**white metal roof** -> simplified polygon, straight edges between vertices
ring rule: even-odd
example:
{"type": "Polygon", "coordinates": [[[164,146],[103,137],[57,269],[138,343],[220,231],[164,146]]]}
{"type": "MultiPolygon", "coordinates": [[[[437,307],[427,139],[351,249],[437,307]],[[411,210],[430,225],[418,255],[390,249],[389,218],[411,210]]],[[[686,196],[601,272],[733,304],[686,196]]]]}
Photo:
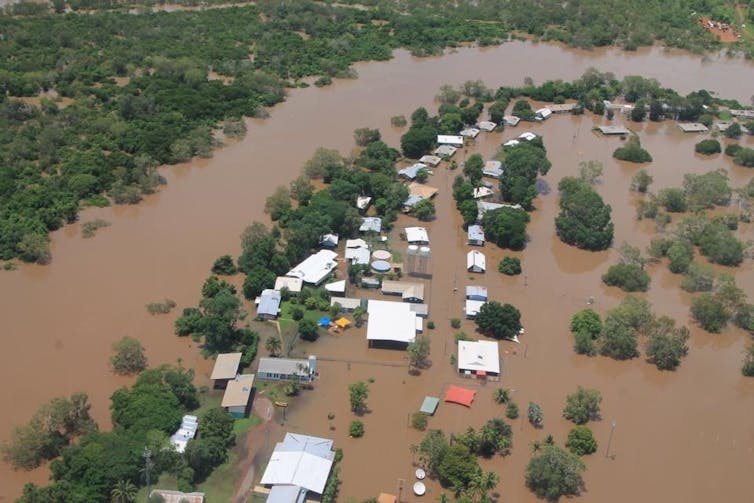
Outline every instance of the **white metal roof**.
{"type": "Polygon", "coordinates": [[[466,286],[466,298],[471,299],[486,300],[488,297],[488,290],[486,286],[476,285],[466,286]]]}
{"type": "Polygon", "coordinates": [[[437,155],[443,157],[451,157],[456,153],[457,148],[450,145],[441,145],[433,152],[437,155]]]}
{"type": "Polygon", "coordinates": [[[483,187],[478,187],[473,189],[473,198],[478,199],[491,196],[495,193],[493,190],[487,187],[481,186],[483,187]]]}
{"type": "MultiPolygon", "coordinates": [[[[344,280],[337,281],[325,284],[325,289],[329,292],[340,293],[344,293],[346,290],[346,281],[344,280]]],[[[367,252],[368,254],[368,249],[367,252]]]]}
{"type": "Polygon", "coordinates": [[[284,276],[278,276],[275,281],[274,289],[279,291],[285,287],[292,293],[300,293],[301,291],[303,282],[300,278],[296,278],[284,276]]]}
{"type": "Polygon", "coordinates": [[[336,304],[340,304],[343,309],[352,310],[360,306],[361,304],[361,299],[357,298],[337,297],[333,297],[331,300],[330,305],[333,306],[336,304]]]}
{"type": "Polygon", "coordinates": [[[520,141],[515,139],[514,139],[504,142],[503,145],[503,146],[510,147],[516,146],[520,144],[520,141]]]}
{"type": "Polygon", "coordinates": [[[241,352],[234,353],[218,354],[215,362],[211,376],[211,380],[224,379],[230,379],[236,377],[242,354],[241,352]]]}
{"type": "Polygon", "coordinates": [[[330,472],[334,457],[332,450],[333,440],[296,434],[287,433],[283,441],[277,444],[271,456],[260,483],[266,485],[295,485],[318,494],[322,494],[330,472]]]}
{"type": "Polygon", "coordinates": [[[535,111],[535,115],[536,115],[542,119],[545,119],[549,117],[553,112],[549,108],[545,107],[539,109],[535,111]]]}
{"type": "Polygon", "coordinates": [[[408,303],[384,301],[369,300],[367,309],[369,316],[367,330],[367,339],[371,340],[392,341],[410,343],[414,341],[416,336],[417,326],[416,320],[417,314],[412,311],[408,303]]]}
{"type": "Polygon", "coordinates": [[[451,135],[437,135],[437,143],[440,145],[446,145],[455,146],[459,147],[464,145],[464,140],[463,136],[451,135]]]}
{"type": "Polygon", "coordinates": [[[433,155],[425,155],[420,158],[420,162],[423,163],[427,164],[431,166],[436,166],[440,163],[442,159],[440,157],[433,155]]]}
{"type": "Polygon", "coordinates": [[[502,163],[496,160],[490,160],[485,163],[483,170],[483,175],[488,177],[499,178],[503,174],[502,163]]]}
{"type": "Polygon", "coordinates": [[[331,233],[327,233],[320,237],[320,244],[324,246],[328,246],[332,247],[337,246],[338,242],[339,242],[339,238],[338,234],[331,233]]]}
{"type": "Polygon", "coordinates": [[[530,141],[538,137],[537,136],[537,135],[531,132],[525,132],[518,136],[519,139],[530,141]]]}
{"type": "Polygon", "coordinates": [[[489,132],[493,131],[496,127],[497,126],[494,122],[488,121],[480,121],[477,125],[479,129],[485,131],[489,132]]]}
{"type": "Polygon", "coordinates": [[[370,231],[378,233],[381,232],[381,218],[377,217],[362,217],[362,223],[359,229],[360,232],[366,232],[370,231]]]}
{"type": "Polygon", "coordinates": [[[480,129],[474,128],[467,128],[459,132],[460,136],[471,138],[475,138],[481,133],[480,129]]]}
{"type": "Polygon", "coordinates": [[[247,406],[255,378],[255,374],[244,374],[236,376],[236,378],[229,381],[228,382],[221,404],[222,407],[232,407],[247,406]]]}
{"type": "Polygon", "coordinates": [[[370,260],[371,254],[369,248],[361,247],[354,248],[347,248],[345,251],[345,258],[350,261],[354,264],[359,264],[368,265],[370,260]]]}
{"type": "Polygon", "coordinates": [[[486,259],[483,253],[476,250],[473,250],[467,253],[467,269],[473,271],[482,272],[486,270],[486,259]]]}
{"type": "Polygon", "coordinates": [[[459,371],[467,370],[478,371],[482,371],[496,374],[500,374],[500,366],[498,344],[496,341],[458,341],[458,356],[457,363],[459,371]]]}
{"type": "Polygon", "coordinates": [[[286,275],[301,278],[303,282],[318,285],[337,265],[336,261],[337,255],[334,251],[328,250],[320,250],[303,261],[290,271],[286,275]]]}
{"type": "Polygon", "coordinates": [[[366,209],[371,201],[372,198],[369,196],[360,196],[358,197],[357,198],[356,207],[361,210],[362,210],[366,209]]]}
{"type": "Polygon", "coordinates": [[[485,236],[482,227],[479,225],[470,225],[468,228],[468,241],[478,241],[485,242],[485,236]]]}
{"type": "Polygon", "coordinates": [[[429,239],[427,231],[424,227],[406,227],[405,230],[408,243],[428,243],[429,239]]]}
{"type": "Polygon", "coordinates": [[[469,299],[465,300],[465,301],[465,305],[464,310],[466,317],[471,318],[475,318],[478,314],[481,308],[486,302],[486,301],[469,299]]]}
{"type": "Polygon", "coordinates": [[[258,374],[274,374],[297,375],[305,377],[309,376],[310,370],[309,361],[305,359],[296,359],[276,358],[264,357],[259,359],[258,374]]]}
{"type": "Polygon", "coordinates": [[[266,289],[261,292],[259,304],[257,308],[257,313],[266,315],[277,316],[280,310],[281,296],[279,291],[272,289],[266,289]]]}
{"type": "Polygon", "coordinates": [[[510,115],[512,116],[504,116],[503,119],[505,124],[514,127],[519,123],[521,119],[515,116],[510,115]]]}

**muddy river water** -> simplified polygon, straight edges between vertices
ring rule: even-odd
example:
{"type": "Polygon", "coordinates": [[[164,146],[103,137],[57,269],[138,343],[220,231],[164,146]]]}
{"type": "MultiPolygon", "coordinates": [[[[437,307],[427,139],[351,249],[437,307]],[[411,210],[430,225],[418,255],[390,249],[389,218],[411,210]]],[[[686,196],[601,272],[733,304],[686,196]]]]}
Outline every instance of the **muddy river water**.
{"type": "MultiPolygon", "coordinates": [[[[401,132],[388,126],[391,115],[408,114],[418,106],[430,106],[439,85],[480,78],[489,86],[520,84],[527,75],[538,83],[548,78],[575,79],[591,66],[619,75],[641,74],[683,92],[704,88],[748,103],[754,76],[753,64],[723,57],[706,58],[655,48],[628,54],[613,50],[582,52],[541,44],[514,42],[496,48],[459,50],[438,58],[416,59],[399,50],[392,61],[357,65],[360,78],[321,89],[296,90],[264,120],[252,121],[246,139],[216,152],[214,157],[164,169],[169,186],[137,206],[86,210],[80,220],[101,217],[113,223],[92,239],[82,239],[77,224],[53,234],[53,263],[47,267],[21,266],[18,271],[0,273],[0,314],[3,342],[0,365],[6,385],[0,388],[0,441],[48,399],[81,390],[90,394],[96,419],[106,427],[110,393],[130,380],[112,375],[107,362],[114,341],[125,335],[137,337],[145,344],[151,364],[180,360],[205,380],[210,368],[190,341],[173,336],[173,315],[150,317],[143,305],[169,296],[181,307],[195,304],[211,263],[219,255],[238,252],[238,235],[250,221],[263,219],[264,198],[279,184],[287,184],[319,145],[348,152],[353,148],[352,131],[361,126],[379,127],[389,144],[397,145],[401,132]]],[[[523,411],[530,400],[542,404],[546,416],[543,432],[515,421],[513,455],[481,462],[502,476],[497,489],[504,501],[536,501],[523,484],[523,471],[530,454],[530,442],[551,432],[562,444],[570,425],[560,417],[565,396],[579,385],[601,389],[603,420],[591,425],[601,449],[587,460],[585,502],[681,501],[744,501],[754,488],[750,472],[754,456],[754,380],[743,378],[738,371],[747,335],[733,328],[714,336],[693,328],[689,354],[677,372],[660,372],[640,359],[624,362],[575,356],[567,327],[570,316],[591,296],[602,313],[623,297],[601,285],[600,276],[616,258],[615,252],[587,253],[563,245],[553,236],[558,194],[541,195],[529,226],[531,241],[521,256],[526,277],[505,278],[494,270],[503,252],[485,246],[490,271],[472,281],[489,287],[492,298],[519,306],[527,332],[522,345],[502,344],[505,384],[523,411]],[[613,420],[616,424],[609,459],[604,453],[613,420]]],[[[461,315],[463,286],[472,283],[464,267],[465,241],[451,197],[452,172],[438,168],[428,183],[440,188],[437,219],[428,225],[433,251],[428,301],[437,329],[431,332],[433,366],[418,376],[409,376],[403,367],[359,362],[405,363],[402,353],[367,349],[361,329],[320,339],[310,351],[342,361],[322,361],[316,391],[305,393],[287,419],[290,430],[331,437],[345,450],[341,496],[363,499],[381,491],[397,493],[399,479],[405,479],[404,499],[410,499],[412,456],[407,446],[420,440],[421,434],[407,427],[407,419],[426,394],[438,394],[447,383],[460,381],[448,360],[453,351],[453,333],[447,320],[461,315]],[[348,439],[347,382],[373,377],[364,438],[348,439]]],[[[577,173],[579,160],[603,161],[606,171],[598,190],[613,209],[617,243],[626,241],[644,248],[652,236],[653,224],[634,221],[636,198],[627,190],[636,167],[615,162],[610,155],[620,140],[593,135],[593,118],[562,116],[529,128],[544,137],[553,168],[545,179],[553,189],[562,176],[577,173]]],[[[734,186],[747,182],[752,173],[722,157],[703,159],[692,152],[698,137],[682,134],[671,123],[638,126],[644,147],[653,155],[654,188],[680,184],[684,173],[727,168],[734,186]]],[[[429,426],[459,432],[505,412],[491,401],[495,385],[470,385],[479,391],[472,409],[442,404],[429,426]]],[[[653,283],[647,296],[657,312],[687,323],[690,297],[678,288],[679,280],[661,266],[653,269],[653,283]]],[[[14,472],[4,463],[0,467],[0,501],[15,499],[25,481],[46,481],[47,471],[14,472]]],[[[520,128],[480,137],[473,150],[490,156],[502,141],[524,130],[520,128]]],[[[750,259],[737,272],[737,281],[754,299],[754,275],[750,259]]],[[[439,487],[430,483],[427,499],[439,497],[439,487]]],[[[471,334],[473,326],[465,321],[462,329],[471,334]]]]}

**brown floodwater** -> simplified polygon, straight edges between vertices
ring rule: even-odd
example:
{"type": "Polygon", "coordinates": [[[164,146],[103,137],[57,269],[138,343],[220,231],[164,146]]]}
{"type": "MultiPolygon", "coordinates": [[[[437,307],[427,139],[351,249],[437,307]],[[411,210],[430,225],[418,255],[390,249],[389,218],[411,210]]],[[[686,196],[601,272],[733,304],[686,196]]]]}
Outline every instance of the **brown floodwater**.
{"type": "MultiPolygon", "coordinates": [[[[652,223],[635,221],[636,198],[627,188],[638,167],[613,161],[611,152],[621,141],[592,134],[593,118],[561,116],[527,128],[543,136],[553,167],[545,179],[553,191],[539,198],[528,229],[532,240],[522,256],[524,276],[507,278],[493,270],[504,253],[489,245],[484,249],[491,271],[471,278],[464,268],[465,241],[451,197],[452,172],[438,167],[429,183],[439,188],[437,220],[428,224],[434,256],[427,303],[438,328],[431,332],[433,366],[418,376],[409,376],[405,368],[384,364],[405,364],[404,353],[367,349],[362,329],[336,337],[325,336],[307,350],[338,361],[323,361],[315,392],[306,392],[289,414],[288,426],[295,431],[332,436],[345,451],[341,496],[363,499],[381,491],[396,492],[399,478],[413,484],[410,445],[422,437],[405,425],[425,394],[438,394],[446,384],[459,381],[449,361],[454,345],[448,319],[461,316],[463,286],[472,282],[488,285],[492,298],[519,306],[527,332],[520,346],[504,342],[504,386],[515,389],[514,398],[523,412],[529,400],[542,404],[546,416],[542,432],[516,421],[512,456],[482,462],[502,476],[497,491],[508,501],[535,501],[522,482],[531,441],[550,432],[562,443],[570,426],[560,415],[565,396],[580,384],[602,390],[604,419],[592,425],[601,450],[587,459],[585,502],[744,500],[754,487],[748,468],[754,460],[754,381],[741,378],[739,367],[747,335],[736,329],[712,336],[693,327],[689,355],[677,372],[662,373],[640,359],[624,362],[575,356],[567,328],[569,318],[591,295],[602,312],[617,304],[623,295],[602,285],[599,277],[616,259],[616,252],[588,253],[561,244],[554,236],[558,179],[577,172],[579,160],[600,160],[606,169],[598,190],[612,207],[617,240],[645,247],[654,231],[652,223]],[[347,382],[373,377],[364,439],[348,439],[347,382]],[[612,420],[616,422],[610,460],[604,456],[612,420]]],[[[219,255],[238,252],[238,234],[253,220],[263,219],[264,198],[278,185],[287,184],[319,145],[346,153],[353,149],[352,130],[361,126],[380,127],[386,140],[396,146],[402,131],[389,127],[390,116],[409,113],[418,106],[433,107],[432,98],[441,84],[481,78],[490,86],[520,84],[525,77],[574,79],[590,66],[622,76],[642,73],[682,92],[704,88],[747,102],[754,75],[753,64],[720,56],[709,59],[657,48],[631,53],[616,51],[573,51],[551,45],[515,42],[488,49],[462,49],[438,58],[416,59],[399,50],[392,61],[356,65],[361,77],[321,89],[296,90],[264,120],[251,120],[248,137],[215,153],[215,157],[163,169],[169,185],[137,206],[85,210],[81,222],[101,217],[113,223],[91,239],[82,239],[78,224],[52,234],[53,263],[46,267],[22,265],[17,272],[0,272],[0,317],[3,321],[4,348],[0,361],[7,384],[0,391],[3,413],[0,422],[0,441],[48,399],[81,390],[90,394],[96,419],[106,428],[110,393],[131,380],[112,375],[107,362],[112,342],[127,334],[143,341],[151,364],[180,360],[205,380],[209,367],[190,340],[174,337],[171,324],[182,307],[195,304],[212,262],[219,255]],[[167,297],[179,305],[171,315],[150,316],[143,305],[167,297]]],[[[698,136],[683,134],[669,123],[636,128],[655,161],[646,167],[654,177],[654,189],[682,183],[683,174],[725,167],[736,185],[749,181],[750,171],[732,165],[727,157],[701,158],[692,151],[698,136]]],[[[429,426],[459,432],[505,412],[491,401],[494,385],[467,384],[480,390],[472,409],[443,404],[429,426]]],[[[678,289],[679,278],[657,265],[648,297],[656,311],[688,324],[689,296],[678,289]]],[[[3,463],[0,467],[0,499],[14,499],[26,481],[45,481],[46,471],[14,472],[3,463]]],[[[477,151],[490,156],[501,142],[525,130],[523,125],[500,134],[483,135],[459,160],[477,151]]],[[[754,274],[749,260],[736,273],[739,284],[754,298],[754,274]]],[[[437,498],[440,488],[431,482],[429,498],[437,498]]],[[[474,326],[465,320],[462,329],[471,334],[474,326]]],[[[397,229],[412,220],[403,216],[397,229]]]]}

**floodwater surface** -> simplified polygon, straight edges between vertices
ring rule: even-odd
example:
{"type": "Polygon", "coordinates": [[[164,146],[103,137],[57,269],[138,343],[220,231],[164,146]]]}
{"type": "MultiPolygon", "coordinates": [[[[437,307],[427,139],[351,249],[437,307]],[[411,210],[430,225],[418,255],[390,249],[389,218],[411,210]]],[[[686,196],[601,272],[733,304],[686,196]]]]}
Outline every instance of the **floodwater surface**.
{"type": "MultiPolygon", "coordinates": [[[[399,478],[405,481],[402,498],[412,500],[412,455],[408,447],[422,438],[406,424],[426,394],[439,394],[446,384],[460,381],[449,359],[455,345],[448,319],[461,316],[463,286],[473,283],[488,285],[492,299],[513,303],[520,309],[527,332],[520,345],[502,343],[504,370],[501,385],[514,389],[513,397],[523,413],[529,400],[543,405],[546,426],[540,432],[517,420],[514,425],[513,455],[482,462],[501,476],[497,491],[507,501],[535,501],[522,482],[531,442],[550,432],[562,444],[570,425],[560,416],[566,395],[580,385],[598,388],[603,394],[603,420],[591,425],[601,449],[587,460],[585,501],[742,501],[754,488],[748,469],[754,460],[754,384],[738,372],[747,335],[733,328],[714,336],[693,328],[689,354],[677,372],[660,372],[640,359],[624,362],[574,355],[567,327],[570,316],[594,296],[596,309],[604,313],[624,296],[601,285],[600,276],[617,259],[616,252],[586,253],[561,244],[554,236],[558,179],[577,173],[580,160],[600,160],[606,171],[597,189],[613,209],[617,244],[626,241],[644,248],[654,231],[651,223],[635,221],[636,198],[627,188],[638,167],[614,161],[610,155],[621,140],[594,135],[592,117],[559,116],[529,129],[543,136],[553,168],[545,179],[553,191],[539,198],[528,229],[532,239],[522,256],[524,275],[506,278],[494,270],[504,252],[490,245],[484,247],[489,270],[485,276],[465,272],[465,238],[450,194],[454,173],[440,166],[427,183],[439,187],[438,218],[428,225],[433,251],[428,303],[437,329],[431,332],[433,366],[416,377],[407,374],[403,353],[367,349],[362,328],[337,337],[326,336],[304,351],[332,358],[320,364],[321,379],[289,410],[289,429],[333,438],[344,451],[341,496],[363,498],[398,490],[399,478]],[[348,439],[347,383],[373,377],[364,438],[348,439]],[[609,459],[604,453],[613,420],[616,424],[609,459]]],[[[658,48],[629,53],[611,50],[588,52],[567,50],[553,45],[513,42],[496,48],[459,50],[439,58],[417,59],[400,50],[391,61],[356,65],[361,77],[322,89],[296,90],[264,120],[252,120],[247,138],[216,152],[215,157],[164,169],[169,186],[137,206],[85,210],[81,222],[101,217],[113,223],[92,239],[82,239],[78,224],[53,233],[53,263],[48,266],[21,266],[18,271],[0,273],[0,309],[4,346],[0,361],[7,384],[1,390],[0,440],[7,439],[13,426],[27,420],[39,405],[56,396],[84,390],[91,398],[95,418],[107,428],[110,393],[131,380],[113,375],[107,367],[112,343],[126,334],[142,340],[151,364],[180,360],[205,381],[210,367],[190,340],[173,336],[172,324],[180,309],[196,303],[212,262],[219,255],[239,252],[238,237],[247,223],[264,219],[264,199],[276,186],[291,181],[318,146],[335,148],[346,154],[353,148],[352,131],[359,126],[380,127],[387,142],[397,146],[402,131],[389,126],[389,117],[432,105],[439,85],[481,78],[489,87],[520,84],[527,75],[538,83],[548,78],[575,79],[591,66],[618,75],[641,74],[685,93],[702,87],[748,103],[754,65],[726,57],[707,59],[658,48]],[[169,297],[179,305],[170,315],[150,316],[144,304],[169,297]]],[[[734,185],[744,184],[752,175],[723,157],[703,158],[692,152],[698,136],[684,135],[670,123],[635,127],[655,160],[646,168],[655,178],[653,189],[680,184],[684,173],[726,168],[734,185]]],[[[480,391],[471,409],[442,404],[429,426],[457,433],[505,412],[491,401],[495,383],[484,386],[462,381],[480,391]]],[[[661,265],[652,268],[653,284],[646,296],[658,312],[688,324],[689,296],[678,289],[679,279],[661,265]]],[[[45,482],[46,471],[14,472],[4,463],[0,468],[0,499],[14,499],[26,481],[45,482]]],[[[476,151],[491,156],[501,142],[529,128],[522,123],[518,128],[483,136],[458,161],[476,151]]],[[[754,274],[749,260],[737,273],[738,283],[754,298],[754,274]]],[[[403,216],[390,239],[396,244],[398,230],[412,221],[403,216]]],[[[430,482],[428,499],[439,496],[439,486],[430,482]]],[[[465,320],[462,329],[471,335],[474,326],[465,320]]]]}

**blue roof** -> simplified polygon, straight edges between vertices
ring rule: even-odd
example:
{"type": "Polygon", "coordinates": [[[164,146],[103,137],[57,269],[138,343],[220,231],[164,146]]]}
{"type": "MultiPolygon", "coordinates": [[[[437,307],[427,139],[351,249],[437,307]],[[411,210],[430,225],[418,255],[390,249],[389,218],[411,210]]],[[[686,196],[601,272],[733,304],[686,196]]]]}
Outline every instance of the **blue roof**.
{"type": "Polygon", "coordinates": [[[257,314],[264,314],[273,316],[277,316],[279,313],[281,300],[281,296],[279,291],[268,289],[262,292],[257,310],[257,314]]]}
{"type": "Polygon", "coordinates": [[[403,176],[411,180],[415,179],[418,172],[422,169],[426,169],[425,165],[420,163],[416,163],[416,164],[400,170],[398,172],[400,176],[403,176]]]}
{"type": "Polygon", "coordinates": [[[418,203],[419,202],[423,200],[423,198],[422,197],[418,195],[412,194],[403,202],[403,206],[408,207],[412,207],[418,203]]]}

